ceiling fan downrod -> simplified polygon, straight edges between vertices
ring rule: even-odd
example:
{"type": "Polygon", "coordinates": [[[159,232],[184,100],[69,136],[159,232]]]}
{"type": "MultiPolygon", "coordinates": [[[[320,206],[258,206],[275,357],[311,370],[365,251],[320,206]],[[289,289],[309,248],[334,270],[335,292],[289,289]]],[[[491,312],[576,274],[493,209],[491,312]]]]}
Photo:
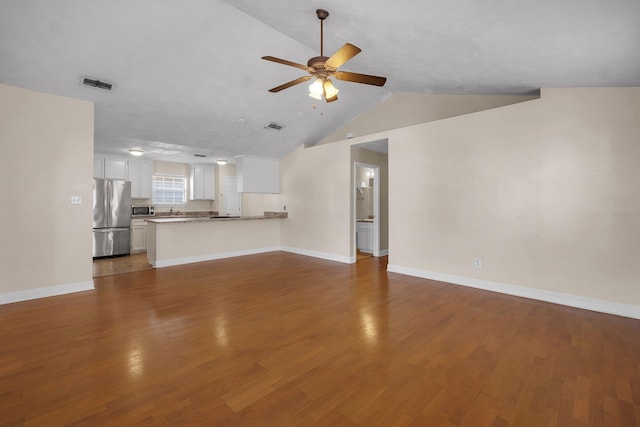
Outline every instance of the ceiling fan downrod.
{"type": "Polygon", "coordinates": [[[320,26],[320,57],[324,56],[323,51],[323,23],[325,19],[329,16],[329,12],[323,9],[317,9],[316,12],[317,16],[320,21],[321,25],[320,26]]]}

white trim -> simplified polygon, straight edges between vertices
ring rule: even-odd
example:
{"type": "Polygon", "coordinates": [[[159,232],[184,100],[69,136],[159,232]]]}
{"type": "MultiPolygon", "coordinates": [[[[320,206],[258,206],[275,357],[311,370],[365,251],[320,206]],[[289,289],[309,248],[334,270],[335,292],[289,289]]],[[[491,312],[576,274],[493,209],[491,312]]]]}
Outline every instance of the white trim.
{"type": "Polygon", "coordinates": [[[495,282],[473,278],[458,276],[389,264],[386,271],[402,274],[475,288],[511,295],[573,307],[631,318],[640,319],[640,306],[631,305],[567,294],[551,291],[495,282]]]}
{"type": "Polygon", "coordinates": [[[159,268],[180,265],[214,260],[249,255],[264,253],[268,252],[279,251],[280,247],[274,246],[276,247],[269,247],[236,251],[216,253],[196,256],[178,258],[163,260],[157,260],[151,263],[155,268],[159,268]]]}
{"type": "Polygon", "coordinates": [[[387,256],[388,254],[388,249],[381,249],[378,256],[387,256]]]}
{"type": "Polygon", "coordinates": [[[303,249],[288,247],[280,247],[280,250],[296,254],[329,260],[348,264],[352,264],[356,262],[355,256],[342,256],[329,253],[320,252],[303,249]]]}
{"type": "Polygon", "coordinates": [[[290,247],[273,246],[275,247],[270,247],[238,251],[217,253],[198,256],[178,258],[163,260],[149,261],[155,268],[159,268],[186,264],[228,258],[278,251],[281,251],[333,261],[349,264],[355,263],[355,257],[346,257],[333,254],[290,247]]]}
{"type": "Polygon", "coordinates": [[[36,299],[67,294],[72,293],[93,290],[95,290],[93,280],[85,281],[65,284],[48,287],[29,289],[21,291],[0,294],[0,305],[36,299]]]}

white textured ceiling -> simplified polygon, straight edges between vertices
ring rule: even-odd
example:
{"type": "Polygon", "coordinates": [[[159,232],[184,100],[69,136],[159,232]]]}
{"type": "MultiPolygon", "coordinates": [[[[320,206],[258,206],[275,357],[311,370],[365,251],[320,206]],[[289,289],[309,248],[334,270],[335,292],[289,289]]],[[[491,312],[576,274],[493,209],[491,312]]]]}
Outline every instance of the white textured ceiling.
{"type": "Polygon", "coordinates": [[[195,152],[207,154],[210,161],[242,154],[280,157],[301,144],[313,144],[343,124],[363,113],[393,93],[452,93],[525,94],[543,87],[578,86],[640,86],[640,0],[510,0],[400,0],[393,2],[379,0],[271,1],[239,0],[108,0],[2,0],[0,19],[0,82],[95,102],[95,146],[98,151],[121,153],[132,147],[142,148],[151,159],[193,161],[195,152]],[[337,81],[341,99],[330,104],[308,98],[306,83],[272,95],[266,90],[305,74],[297,69],[261,60],[261,56],[270,55],[302,63],[319,53],[319,24],[314,11],[320,7],[331,11],[325,25],[325,56],[349,41],[364,51],[340,69],[389,77],[384,88],[337,81]],[[112,93],[82,87],[79,83],[83,75],[115,82],[112,93]],[[285,126],[280,132],[263,128],[272,120],[285,126]]]}

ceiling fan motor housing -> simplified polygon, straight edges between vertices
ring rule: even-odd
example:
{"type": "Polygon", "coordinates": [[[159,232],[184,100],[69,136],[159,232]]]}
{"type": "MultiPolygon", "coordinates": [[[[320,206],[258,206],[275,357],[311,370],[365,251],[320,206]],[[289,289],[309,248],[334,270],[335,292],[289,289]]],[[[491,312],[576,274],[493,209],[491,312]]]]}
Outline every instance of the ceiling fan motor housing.
{"type": "Polygon", "coordinates": [[[323,9],[317,9],[316,12],[318,19],[322,20],[326,19],[329,15],[329,12],[323,9]]]}

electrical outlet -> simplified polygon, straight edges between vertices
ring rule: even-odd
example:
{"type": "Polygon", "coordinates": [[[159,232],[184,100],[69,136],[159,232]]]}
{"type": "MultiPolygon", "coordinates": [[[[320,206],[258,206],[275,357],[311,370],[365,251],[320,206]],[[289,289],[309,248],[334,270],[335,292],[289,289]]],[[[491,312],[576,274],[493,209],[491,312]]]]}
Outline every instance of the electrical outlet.
{"type": "Polygon", "coordinates": [[[71,196],[70,199],[70,204],[75,205],[80,205],[82,204],[82,200],[81,196],[71,196]]]}
{"type": "Polygon", "coordinates": [[[474,258],[474,268],[479,269],[483,268],[482,267],[482,260],[479,258],[474,258]]]}

